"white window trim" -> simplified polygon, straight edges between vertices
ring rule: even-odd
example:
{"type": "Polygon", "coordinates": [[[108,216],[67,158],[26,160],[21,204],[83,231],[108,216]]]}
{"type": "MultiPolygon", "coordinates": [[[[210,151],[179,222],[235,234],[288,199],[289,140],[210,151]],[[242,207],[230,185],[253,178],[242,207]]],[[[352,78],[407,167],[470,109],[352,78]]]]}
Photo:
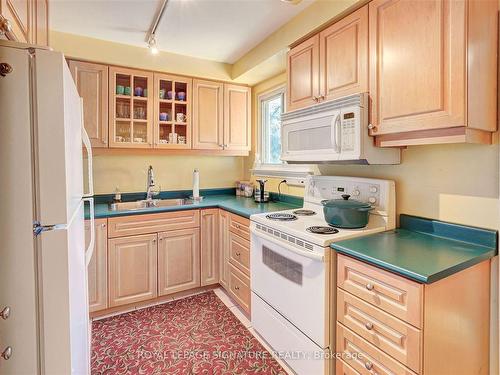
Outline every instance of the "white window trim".
{"type": "Polygon", "coordinates": [[[259,95],[257,98],[257,116],[256,149],[254,165],[250,172],[255,176],[262,177],[274,177],[286,179],[288,185],[297,185],[301,186],[305,184],[305,179],[310,175],[317,174],[317,169],[315,165],[292,164],[288,164],[285,162],[281,164],[276,164],[262,163],[261,156],[263,148],[263,124],[262,101],[266,100],[278,94],[283,93],[283,106],[286,112],[286,84],[283,84],[259,95]]]}

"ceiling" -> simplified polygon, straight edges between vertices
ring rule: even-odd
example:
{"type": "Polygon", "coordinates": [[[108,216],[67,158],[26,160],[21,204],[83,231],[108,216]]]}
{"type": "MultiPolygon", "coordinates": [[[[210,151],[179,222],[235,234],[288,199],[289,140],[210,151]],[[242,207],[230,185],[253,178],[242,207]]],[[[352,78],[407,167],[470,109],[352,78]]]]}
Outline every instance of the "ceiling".
{"type": "MultiPolygon", "coordinates": [[[[169,0],[164,16],[161,21],[156,34],[159,49],[163,51],[232,64],[276,30],[312,3],[315,0],[303,0],[297,5],[288,4],[278,0],[169,0]]],[[[146,46],[145,38],[160,5],[160,0],[51,0],[49,20],[51,29],[58,31],[138,46],[146,46]]]]}

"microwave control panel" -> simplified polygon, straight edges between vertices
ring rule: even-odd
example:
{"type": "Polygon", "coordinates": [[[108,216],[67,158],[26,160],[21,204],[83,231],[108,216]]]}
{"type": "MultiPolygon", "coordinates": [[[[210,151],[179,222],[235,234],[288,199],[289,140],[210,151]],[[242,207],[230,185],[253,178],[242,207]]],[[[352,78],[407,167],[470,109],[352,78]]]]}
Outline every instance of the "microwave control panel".
{"type": "Polygon", "coordinates": [[[343,152],[355,151],[356,127],[356,122],[357,114],[353,111],[349,112],[341,113],[341,127],[342,131],[341,144],[341,148],[343,152]]]}

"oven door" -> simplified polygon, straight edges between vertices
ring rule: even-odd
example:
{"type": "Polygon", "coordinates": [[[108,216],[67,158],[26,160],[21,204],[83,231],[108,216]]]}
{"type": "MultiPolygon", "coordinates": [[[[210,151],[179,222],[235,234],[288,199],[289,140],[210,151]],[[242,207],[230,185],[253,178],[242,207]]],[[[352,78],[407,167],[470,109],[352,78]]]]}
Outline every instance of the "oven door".
{"type": "Polygon", "coordinates": [[[328,287],[327,270],[329,257],[325,256],[324,252],[301,250],[257,230],[252,227],[251,242],[251,288],[254,293],[270,305],[321,348],[326,348],[325,325],[328,287]]]}

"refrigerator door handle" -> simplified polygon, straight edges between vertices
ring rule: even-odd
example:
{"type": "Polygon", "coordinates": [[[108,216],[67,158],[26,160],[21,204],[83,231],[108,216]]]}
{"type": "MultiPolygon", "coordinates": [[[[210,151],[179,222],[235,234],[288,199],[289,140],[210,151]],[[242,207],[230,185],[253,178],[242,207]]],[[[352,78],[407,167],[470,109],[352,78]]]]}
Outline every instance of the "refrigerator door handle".
{"type": "Polygon", "coordinates": [[[82,117],[82,139],[87,152],[88,159],[88,193],[84,194],[83,193],[83,197],[93,197],[94,193],[93,184],[93,160],[92,149],[90,139],[85,129],[83,119],[83,99],[82,101],[81,109],[82,117]]]}
{"type": "Polygon", "coordinates": [[[85,252],[86,264],[86,266],[88,266],[92,258],[94,250],[95,238],[95,222],[94,203],[94,199],[90,197],[83,198],[84,203],[85,202],[89,202],[90,207],[90,234],[91,232],[90,241],[88,247],[85,252]]]}

